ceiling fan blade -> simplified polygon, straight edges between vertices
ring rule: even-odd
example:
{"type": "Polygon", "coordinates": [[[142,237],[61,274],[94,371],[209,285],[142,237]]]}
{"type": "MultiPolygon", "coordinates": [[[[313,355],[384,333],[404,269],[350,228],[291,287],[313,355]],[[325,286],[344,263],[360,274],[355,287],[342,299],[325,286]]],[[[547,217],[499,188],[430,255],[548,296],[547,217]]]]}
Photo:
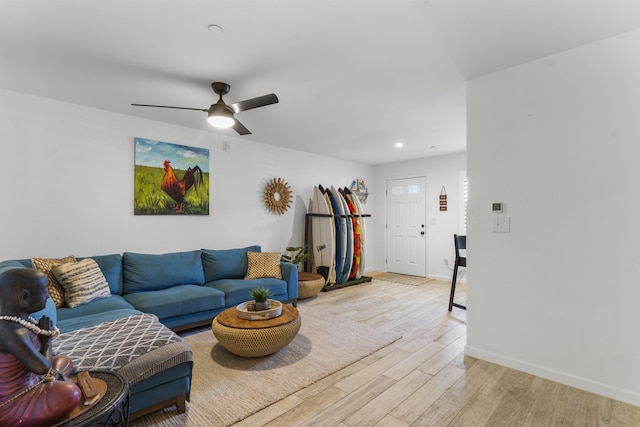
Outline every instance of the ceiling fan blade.
{"type": "Polygon", "coordinates": [[[234,117],[235,122],[233,126],[231,127],[240,135],[248,135],[252,133],[241,123],[234,117]]]}
{"type": "Polygon", "coordinates": [[[183,107],[169,106],[159,105],[139,104],[130,104],[133,106],[151,107],[164,108],[176,109],[189,110],[199,111],[208,112],[208,109],[195,108],[183,107]]]}
{"type": "Polygon", "coordinates": [[[237,113],[260,107],[269,105],[274,104],[279,102],[278,98],[274,93],[254,98],[242,101],[229,105],[237,113]]]}

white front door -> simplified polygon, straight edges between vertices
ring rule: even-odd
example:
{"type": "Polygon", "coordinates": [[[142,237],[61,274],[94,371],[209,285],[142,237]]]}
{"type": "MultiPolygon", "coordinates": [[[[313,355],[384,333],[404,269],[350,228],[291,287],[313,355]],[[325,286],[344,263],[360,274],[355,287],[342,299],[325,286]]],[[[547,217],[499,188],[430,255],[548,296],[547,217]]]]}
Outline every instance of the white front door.
{"type": "Polygon", "coordinates": [[[417,177],[404,179],[388,180],[386,186],[386,204],[387,208],[386,229],[386,267],[389,272],[426,277],[426,208],[425,177],[417,177]]]}

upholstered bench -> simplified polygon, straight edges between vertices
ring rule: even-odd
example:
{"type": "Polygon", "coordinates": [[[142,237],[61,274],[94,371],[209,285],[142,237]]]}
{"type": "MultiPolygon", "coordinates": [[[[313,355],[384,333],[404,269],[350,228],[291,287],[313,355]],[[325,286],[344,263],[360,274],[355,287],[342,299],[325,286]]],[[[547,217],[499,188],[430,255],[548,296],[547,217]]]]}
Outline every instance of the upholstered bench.
{"type": "Polygon", "coordinates": [[[156,316],[148,314],[138,314],[61,334],[54,342],[54,354],[67,354],[73,361],[75,371],[87,371],[103,370],[116,371],[130,383],[130,419],[176,404],[178,413],[184,413],[190,390],[193,360],[191,349],[183,342],[182,338],[159,322],[156,316]]]}

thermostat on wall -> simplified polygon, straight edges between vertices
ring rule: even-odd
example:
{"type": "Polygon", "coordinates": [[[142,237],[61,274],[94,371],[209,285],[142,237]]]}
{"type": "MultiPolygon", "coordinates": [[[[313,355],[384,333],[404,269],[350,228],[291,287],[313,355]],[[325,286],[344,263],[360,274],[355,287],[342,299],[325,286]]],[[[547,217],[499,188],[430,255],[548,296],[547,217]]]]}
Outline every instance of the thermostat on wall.
{"type": "Polygon", "coordinates": [[[501,213],[503,210],[503,204],[501,203],[492,203],[492,211],[495,213],[501,213]]]}

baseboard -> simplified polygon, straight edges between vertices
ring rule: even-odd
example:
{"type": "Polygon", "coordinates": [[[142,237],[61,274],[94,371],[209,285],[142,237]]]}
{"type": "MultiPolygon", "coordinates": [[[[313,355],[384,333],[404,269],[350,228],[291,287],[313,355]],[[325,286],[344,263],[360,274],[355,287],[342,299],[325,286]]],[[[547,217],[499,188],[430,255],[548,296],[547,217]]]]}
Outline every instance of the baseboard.
{"type": "Polygon", "coordinates": [[[586,391],[630,404],[636,406],[640,406],[640,394],[632,391],[618,388],[599,382],[558,371],[517,359],[515,359],[474,347],[465,346],[465,354],[469,356],[487,361],[553,381],[586,391]]]}

